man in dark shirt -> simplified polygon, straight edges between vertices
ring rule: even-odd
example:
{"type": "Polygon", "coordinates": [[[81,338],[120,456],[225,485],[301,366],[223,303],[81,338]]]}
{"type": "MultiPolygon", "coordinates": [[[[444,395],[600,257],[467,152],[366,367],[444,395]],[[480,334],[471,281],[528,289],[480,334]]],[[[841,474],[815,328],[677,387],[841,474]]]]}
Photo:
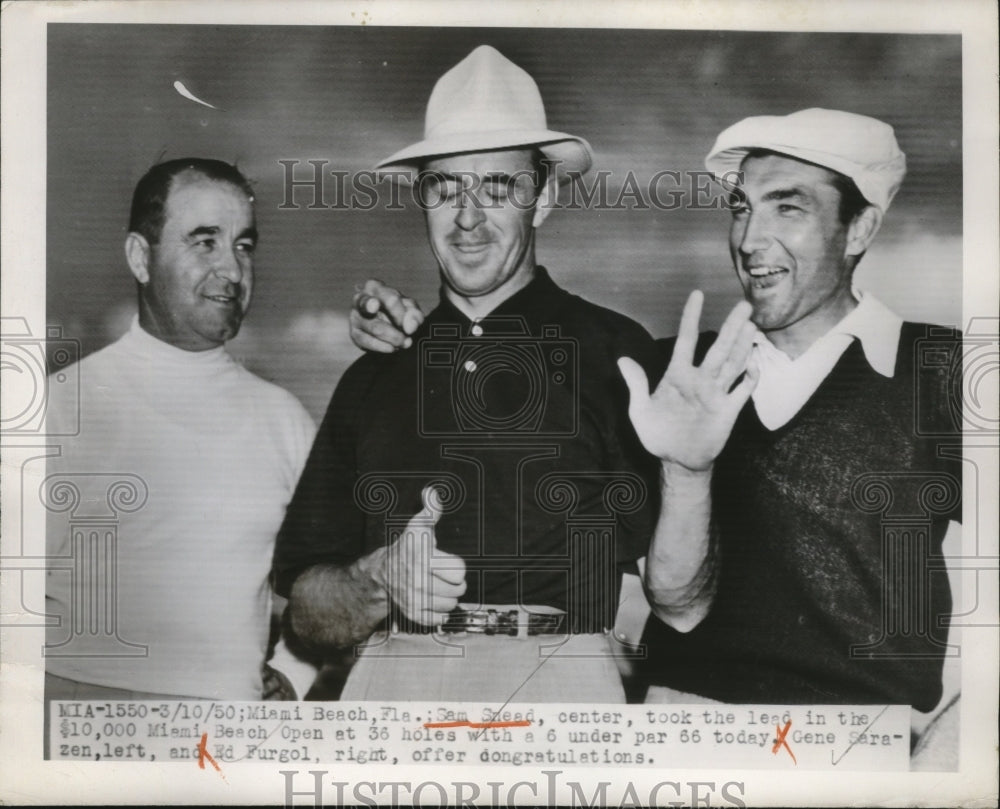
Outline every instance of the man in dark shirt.
{"type": "Polygon", "coordinates": [[[591,152],[584,140],[547,129],[538,89],[528,74],[485,45],[439,79],[429,102],[425,140],[387,159],[379,168],[399,180],[416,167],[429,238],[442,278],[441,302],[413,334],[414,351],[362,357],[339,383],[279,538],[275,559],[276,591],[290,596],[288,629],[293,643],[316,655],[367,642],[342,692],[343,699],[618,702],[625,698],[607,635],[615,619],[622,565],[646,556],[657,513],[657,462],[643,451],[627,418],[626,391],[614,362],[625,354],[653,368],[655,343],[637,323],[561,290],[535,261],[534,233],[551,211],[560,182],[590,166],[591,152]]]}

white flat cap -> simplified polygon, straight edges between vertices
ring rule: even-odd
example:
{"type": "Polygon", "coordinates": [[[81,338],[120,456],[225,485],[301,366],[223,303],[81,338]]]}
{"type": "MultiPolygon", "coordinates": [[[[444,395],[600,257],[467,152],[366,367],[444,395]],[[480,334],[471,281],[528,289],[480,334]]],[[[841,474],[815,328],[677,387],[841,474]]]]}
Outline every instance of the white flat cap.
{"type": "Polygon", "coordinates": [[[592,162],[592,151],[586,140],[566,133],[548,129],[544,107],[537,85],[530,75],[491,46],[481,45],[439,79],[431,94],[426,111],[424,139],[397,152],[379,163],[376,168],[382,174],[393,172],[393,180],[412,181],[411,173],[427,158],[478,151],[493,151],[534,146],[555,163],[555,171],[560,183],[570,180],[568,172],[586,173],[592,162]]]}
{"type": "Polygon", "coordinates": [[[738,171],[743,160],[751,149],[764,149],[821,166],[851,178],[867,201],[885,212],[900,186],[906,171],[906,159],[897,142],[892,127],[877,119],[843,111],[811,108],[783,116],[760,116],[747,118],[729,127],[720,134],[705,162],[706,167],[721,179],[728,173],[738,171]]]}

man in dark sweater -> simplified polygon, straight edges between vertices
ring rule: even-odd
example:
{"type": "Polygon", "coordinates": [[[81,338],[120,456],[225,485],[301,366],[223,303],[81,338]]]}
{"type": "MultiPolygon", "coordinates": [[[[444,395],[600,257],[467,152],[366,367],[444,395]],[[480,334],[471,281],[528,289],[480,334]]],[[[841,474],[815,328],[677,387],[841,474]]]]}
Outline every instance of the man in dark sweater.
{"type": "MultiPolygon", "coordinates": [[[[671,533],[658,529],[647,556],[646,588],[654,615],[645,633],[650,655],[645,668],[652,700],[757,703],[902,703],[929,712],[940,699],[951,600],[941,543],[961,516],[961,462],[938,451],[934,437],[955,430],[954,380],[920,363],[927,346],[954,357],[961,346],[957,331],[904,322],[875,299],[853,287],[853,271],[874,238],[905,173],[905,160],[890,126],[869,117],[813,108],[787,116],[749,118],[722,132],[705,163],[721,181],[735,178],[729,248],[759,333],[750,359],[752,399],[734,416],[735,399],[703,381],[692,397],[688,381],[705,342],[697,340],[698,296],[688,303],[677,340],[662,343],[671,365],[652,395],[642,369],[626,358],[620,364],[631,392],[630,416],[647,450],[661,459],[663,505],[659,522],[685,526],[671,533]],[[686,419],[676,405],[686,384],[692,408],[686,419]]],[[[391,327],[417,317],[413,303],[376,284],[368,284],[351,315],[356,342],[369,348],[403,345],[404,336],[391,327]]]]}
{"type": "MultiPolygon", "coordinates": [[[[622,362],[632,393],[632,419],[645,445],[669,467],[680,463],[699,483],[687,509],[699,509],[704,519],[685,547],[696,551],[702,588],[691,597],[712,604],[691,632],[668,620],[649,624],[649,681],[664,687],[657,698],[682,701],[698,697],[741,703],[897,703],[931,711],[940,700],[951,597],[941,546],[951,521],[961,520],[961,473],[958,458],[941,457],[934,436],[918,422],[956,423],[946,377],[920,368],[922,340],[953,356],[961,341],[957,332],[904,322],[871,296],[853,287],[853,271],[873,239],[906,170],[891,127],[874,119],[839,111],[808,109],[788,116],[749,118],[721,133],[705,165],[719,177],[736,176],[729,243],[734,265],[760,332],[751,359],[760,381],[717,458],[696,457],[678,443],[660,410],[671,371],[652,396],[635,364],[622,362]]],[[[648,593],[658,615],[655,585],[648,593]]]]}

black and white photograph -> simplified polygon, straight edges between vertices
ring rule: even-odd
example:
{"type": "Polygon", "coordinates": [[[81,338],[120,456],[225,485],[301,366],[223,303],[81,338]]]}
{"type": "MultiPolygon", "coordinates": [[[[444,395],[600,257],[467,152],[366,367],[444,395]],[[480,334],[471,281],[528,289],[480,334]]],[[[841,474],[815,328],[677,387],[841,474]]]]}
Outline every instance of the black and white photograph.
{"type": "Polygon", "coordinates": [[[0,707],[0,800],[11,803],[264,803],[290,805],[980,805],[996,800],[998,332],[996,7],[970,0],[945,11],[920,4],[803,2],[664,4],[660,12],[601,2],[476,13],[464,4],[13,4],[3,9],[3,526],[0,707]]]}

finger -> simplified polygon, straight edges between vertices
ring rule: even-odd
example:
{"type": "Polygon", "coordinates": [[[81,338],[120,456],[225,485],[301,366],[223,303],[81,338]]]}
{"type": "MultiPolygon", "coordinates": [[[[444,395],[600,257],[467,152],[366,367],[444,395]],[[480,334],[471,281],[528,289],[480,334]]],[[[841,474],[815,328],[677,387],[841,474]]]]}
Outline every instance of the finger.
{"type": "Polygon", "coordinates": [[[375,338],[359,330],[356,332],[352,330],[351,335],[351,339],[355,346],[363,351],[370,352],[388,354],[394,353],[399,350],[398,347],[375,338]]]}
{"type": "Polygon", "coordinates": [[[670,365],[674,368],[675,362],[679,366],[689,366],[693,364],[694,353],[699,331],[699,323],[704,297],[700,290],[694,290],[689,296],[683,310],[672,358],[670,365]]]}
{"type": "Polygon", "coordinates": [[[466,572],[466,564],[462,557],[438,550],[431,559],[431,572],[434,577],[448,584],[456,586],[460,585],[464,588],[466,572]]]}
{"type": "Polygon", "coordinates": [[[263,684],[262,698],[266,700],[279,692],[282,686],[279,680],[273,676],[265,674],[263,684]]]}
{"type": "Polygon", "coordinates": [[[416,600],[410,605],[409,616],[420,623],[426,625],[436,625],[444,621],[448,614],[457,607],[459,603],[458,596],[444,595],[428,592],[418,593],[416,600]]]}
{"type": "Polygon", "coordinates": [[[408,348],[412,343],[412,339],[404,333],[402,329],[392,323],[384,312],[380,311],[377,316],[369,321],[372,329],[379,338],[385,341],[390,342],[399,347],[408,348]]]}
{"type": "Polygon", "coordinates": [[[381,309],[381,305],[378,299],[363,292],[360,292],[355,295],[354,302],[354,309],[365,318],[370,318],[376,316],[381,309]]]}
{"type": "MultiPolygon", "coordinates": [[[[404,296],[397,290],[376,279],[370,279],[357,289],[353,300],[352,315],[356,312],[361,320],[374,322],[378,319],[383,321],[388,325],[379,327],[379,331],[374,336],[397,347],[409,347],[411,341],[405,337],[415,332],[425,318],[418,304],[412,299],[404,296]]],[[[377,347],[369,350],[379,350],[377,347]]]]}
{"type": "Polygon", "coordinates": [[[439,573],[455,571],[441,571],[436,569],[432,571],[432,590],[435,595],[451,598],[459,598],[466,592],[467,586],[463,571],[458,581],[452,581],[442,578],[439,573]]]}
{"type": "Polygon", "coordinates": [[[433,483],[427,485],[422,489],[421,496],[423,508],[420,514],[430,519],[432,525],[436,525],[440,519],[444,511],[444,495],[440,488],[433,483]]]}
{"type": "Polygon", "coordinates": [[[364,351],[389,354],[397,352],[401,346],[397,346],[373,336],[359,328],[352,327],[350,333],[351,340],[356,347],[364,351]]]}
{"type": "Polygon", "coordinates": [[[405,311],[401,321],[402,330],[408,335],[412,334],[417,330],[424,320],[424,314],[417,303],[412,299],[403,296],[402,301],[405,311]]]}
{"type": "Polygon", "coordinates": [[[649,382],[644,370],[638,363],[628,357],[620,357],[618,361],[618,366],[628,388],[630,397],[630,407],[638,405],[649,399],[649,382]]]}
{"type": "Polygon", "coordinates": [[[398,349],[408,347],[413,341],[382,317],[365,318],[353,308],[349,314],[350,334],[351,338],[355,345],[364,350],[382,353],[392,353],[398,349]]]}
{"type": "Polygon", "coordinates": [[[386,286],[381,280],[374,278],[368,278],[363,284],[355,285],[356,292],[377,298],[381,295],[386,286]]]}
{"type": "Polygon", "coordinates": [[[728,404],[731,414],[736,415],[743,408],[755,389],[759,381],[759,370],[753,358],[747,363],[747,368],[743,378],[730,393],[728,397],[728,404]]]}
{"type": "Polygon", "coordinates": [[[398,329],[405,331],[407,322],[413,323],[412,311],[419,309],[412,299],[406,298],[397,290],[376,279],[368,279],[355,297],[355,309],[365,317],[372,318],[379,314],[384,314],[390,323],[398,329]]]}
{"type": "Polygon", "coordinates": [[[418,566],[424,570],[429,570],[434,561],[435,555],[452,556],[437,549],[436,545],[435,526],[442,514],[440,496],[433,484],[424,487],[421,493],[423,508],[410,519],[401,539],[405,539],[410,550],[410,555],[406,561],[414,569],[418,566]]]}
{"type": "Polygon", "coordinates": [[[421,510],[411,517],[398,541],[404,551],[401,561],[413,569],[418,566],[422,569],[429,569],[436,540],[434,533],[434,518],[425,510],[421,510]]]}
{"type": "Polygon", "coordinates": [[[387,315],[391,323],[401,330],[405,331],[407,317],[412,312],[413,306],[408,307],[404,301],[403,296],[394,288],[382,286],[379,291],[378,299],[381,311],[387,315]]]}
{"type": "Polygon", "coordinates": [[[352,304],[355,309],[366,316],[373,316],[382,308],[378,298],[385,286],[379,279],[368,279],[362,284],[355,285],[355,293],[352,304]]]}
{"type": "Polygon", "coordinates": [[[727,391],[745,370],[754,345],[754,340],[757,334],[757,327],[751,322],[747,321],[742,326],[730,350],[728,357],[720,369],[718,376],[718,381],[721,387],[727,391]]]}
{"type": "Polygon", "coordinates": [[[752,310],[751,305],[745,301],[740,301],[731,311],[724,322],[718,336],[706,355],[700,367],[713,375],[718,374],[723,364],[728,360],[743,327],[749,320],[752,310]]]}

